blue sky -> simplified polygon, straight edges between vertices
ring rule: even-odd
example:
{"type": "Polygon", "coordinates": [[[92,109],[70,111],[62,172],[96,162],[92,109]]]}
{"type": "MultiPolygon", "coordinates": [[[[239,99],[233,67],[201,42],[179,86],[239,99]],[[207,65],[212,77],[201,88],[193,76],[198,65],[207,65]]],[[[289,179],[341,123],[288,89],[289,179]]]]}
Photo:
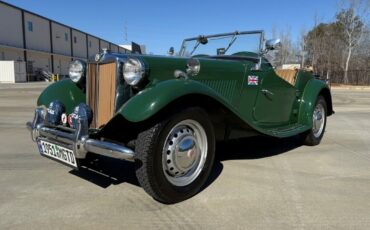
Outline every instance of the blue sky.
{"type": "Polygon", "coordinates": [[[290,30],[293,40],[297,39],[302,28],[309,29],[314,25],[315,14],[322,21],[326,22],[333,20],[337,9],[337,0],[262,0],[256,1],[244,0],[203,0],[199,1],[193,0],[178,1],[174,0],[148,0],[144,1],[138,0],[131,1],[119,0],[107,0],[103,1],[91,0],[4,0],[9,3],[68,25],[118,44],[128,43],[134,41],[147,46],[147,51],[156,54],[165,54],[170,46],[174,46],[177,51],[183,39],[201,34],[212,34],[216,33],[246,30],[265,29],[267,37],[271,37],[271,32],[274,27],[278,30],[290,30]],[[125,38],[125,24],[127,28],[127,42],[125,38]]]}

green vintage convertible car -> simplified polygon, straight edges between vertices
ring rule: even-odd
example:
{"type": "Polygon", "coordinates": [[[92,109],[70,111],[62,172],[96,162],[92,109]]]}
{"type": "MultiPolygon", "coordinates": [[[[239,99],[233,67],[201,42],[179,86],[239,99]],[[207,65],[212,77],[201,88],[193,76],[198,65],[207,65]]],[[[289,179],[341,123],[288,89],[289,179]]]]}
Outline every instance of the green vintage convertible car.
{"type": "Polygon", "coordinates": [[[112,53],[107,51],[97,54],[95,58],[87,63],[75,59],[70,66],[70,79],[62,80],[47,87],[38,98],[33,122],[26,123],[33,139],[37,144],[41,155],[53,159],[77,169],[87,156],[96,154],[135,162],[138,181],[147,193],[160,202],[171,203],[182,201],[196,194],[204,185],[210,174],[215,156],[215,141],[259,135],[265,135],[281,138],[300,135],[306,145],[316,145],[320,143],[325,130],[327,116],[333,114],[332,102],[330,90],[326,83],[314,77],[313,73],[300,70],[281,70],[273,68],[265,57],[266,53],[279,47],[279,40],[264,40],[264,31],[245,31],[190,38],[183,41],[181,48],[175,55],[172,48],[169,56],[162,56],[112,53]]]}

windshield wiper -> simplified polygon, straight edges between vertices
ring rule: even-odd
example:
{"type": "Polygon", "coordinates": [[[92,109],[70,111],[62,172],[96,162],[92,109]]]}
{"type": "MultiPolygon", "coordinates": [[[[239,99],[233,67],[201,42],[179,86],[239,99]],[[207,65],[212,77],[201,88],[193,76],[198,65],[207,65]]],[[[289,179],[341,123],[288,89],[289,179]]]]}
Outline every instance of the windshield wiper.
{"type": "Polygon", "coordinates": [[[228,50],[233,44],[237,38],[237,34],[235,33],[227,47],[225,48],[225,52],[224,52],[225,54],[228,50]]]}

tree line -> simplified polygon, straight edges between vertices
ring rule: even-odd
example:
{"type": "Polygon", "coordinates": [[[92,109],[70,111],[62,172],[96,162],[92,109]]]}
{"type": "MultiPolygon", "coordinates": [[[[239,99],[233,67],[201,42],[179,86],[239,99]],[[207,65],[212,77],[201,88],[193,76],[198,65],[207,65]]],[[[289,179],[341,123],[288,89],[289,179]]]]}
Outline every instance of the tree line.
{"type": "MultiPolygon", "coordinates": [[[[280,32],[278,36],[281,39],[282,45],[281,49],[273,54],[272,61],[275,66],[280,66],[287,63],[298,63],[302,66],[311,68],[314,73],[318,74],[323,78],[330,79],[331,82],[349,84],[361,84],[370,85],[370,43],[369,8],[369,1],[365,1],[351,0],[346,8],[342,8],[338,10],[333,21],[325,23],[319,22],[316,18],[314,27],[307,32],[302,30],[299,40],[295,45],[292,41],[289,30],[280,32]]],[[[276,37],[276,30],[271,33],[276,37]]]]}

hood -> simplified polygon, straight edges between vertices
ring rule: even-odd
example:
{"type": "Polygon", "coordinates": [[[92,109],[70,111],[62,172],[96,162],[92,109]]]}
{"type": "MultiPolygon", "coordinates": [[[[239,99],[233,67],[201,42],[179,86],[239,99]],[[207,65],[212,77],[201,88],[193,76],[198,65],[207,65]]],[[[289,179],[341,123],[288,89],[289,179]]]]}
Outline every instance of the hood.
{"type": "Polygon", "coordinates": [[[114,61],[125,62],[128,57],[134,57],[140,59],[145,65],[148,79],[151,84],[155,84],[158,82],[174,78],[174,72],[178,70],[186,72],[188,60],[192,58],[198,59],[200,64],[200,71],[198,75],[190,78],[195,80],[210,79],[225,79],[225,76],[236,76],[242,77],[245,69],[254,66],[257,60],[256,56],[242,54],[239,56],[205,56],[185,57],[171,56],[151,55],[129,54],[123,54],[117,53],[105,52],[95,55],[98,57],[94,60],[100,63],[105,63],[114,61]]]}

